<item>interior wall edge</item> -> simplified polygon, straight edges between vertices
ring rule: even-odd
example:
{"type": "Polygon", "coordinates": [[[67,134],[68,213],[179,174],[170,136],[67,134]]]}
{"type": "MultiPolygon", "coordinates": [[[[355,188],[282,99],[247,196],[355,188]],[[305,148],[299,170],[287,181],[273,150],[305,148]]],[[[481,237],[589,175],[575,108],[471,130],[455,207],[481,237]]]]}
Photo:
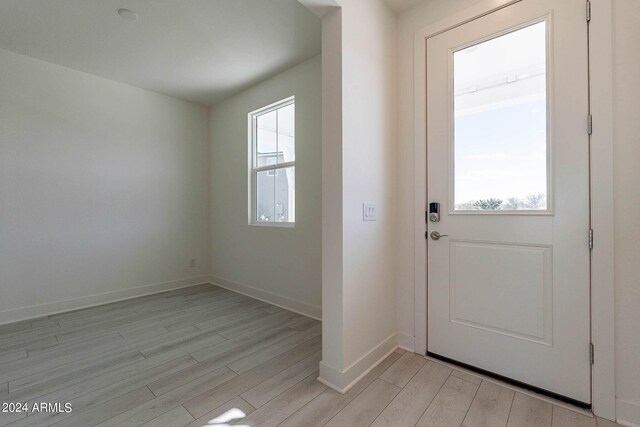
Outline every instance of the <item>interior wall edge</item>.
{"type": "Polygon", "coordinates": [[[282,308],[318,320],[322,321],[322,307],[304,302],[281,295],[230,280],[215,276],[211,276],[209,280],[210,283],[221,287],[282,308]]]}
{"type": "Polygon", "coordinates": [[[0,312],[0,325],[25,320],[71,311],[92,307],[159,293],[201,284],[209,283],[209,276],[197,276],[188,278],[165,282],[150,284],[119,290],[85,296],[78,298],[24,307],[0,312]]]}
{"type": "Polygon", "coordinates": [[[411,352],[415,352],[415,339],[414,335],[404,332],[397,332],[397,341],[398,347],[404,350],[411,352]]]}
{"type": "Polygon", "coordinates": [[[327,386],[343,394],[347,392],[366,375],[398,348],[398,333],[393,333],[372,348],[363,356],[344,370],[341,370],[329,365],[323,361],[320,362],[320,368],[318,381],[327,386]]]}
{"type": "Polygon", "coordinates": [[[627,427],[640,427],[640,402],[634,402],[623,399],[618,398],[616,401],[616,411],[617,423],[627,427]]]}

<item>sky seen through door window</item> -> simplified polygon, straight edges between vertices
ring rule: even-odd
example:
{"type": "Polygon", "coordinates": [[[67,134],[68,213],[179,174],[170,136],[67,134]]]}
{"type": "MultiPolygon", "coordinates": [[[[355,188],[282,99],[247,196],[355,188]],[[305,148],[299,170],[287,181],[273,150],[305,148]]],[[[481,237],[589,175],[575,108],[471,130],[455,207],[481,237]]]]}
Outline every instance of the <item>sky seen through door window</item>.
{"type": "Polygon", "coordinates": [[[546,22],[540,22],[458,51],[453,53],[454,73],[454,197],[456,210],[547,210],[547,91],[546,60],[546,22]]]}

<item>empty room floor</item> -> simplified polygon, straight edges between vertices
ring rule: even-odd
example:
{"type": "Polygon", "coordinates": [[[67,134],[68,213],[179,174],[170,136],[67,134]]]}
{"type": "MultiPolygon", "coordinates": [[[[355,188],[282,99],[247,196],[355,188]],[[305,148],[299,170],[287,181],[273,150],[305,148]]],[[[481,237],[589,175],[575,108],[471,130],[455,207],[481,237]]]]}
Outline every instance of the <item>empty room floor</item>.
{"type": "Polygon", "coordinates": [[[34,404],[58,403],[57,412],[0,413],[0,425],[59,426],[205,426],[210,425],[291,426],[320,425],[343,426],[391,425],[398,426],[428,425],[435,426],[610,426],[615,424],[597,419],[408,352],[396,350],[343,396],[316,381],[321,353],[321,325],[318,321],[212,285],[201,285],[42,318],[0,326],[0,401],[26,404],[31,411],[34,404]],[[65,403],[71,403],[72,412],[65,411],[65,403]]]}

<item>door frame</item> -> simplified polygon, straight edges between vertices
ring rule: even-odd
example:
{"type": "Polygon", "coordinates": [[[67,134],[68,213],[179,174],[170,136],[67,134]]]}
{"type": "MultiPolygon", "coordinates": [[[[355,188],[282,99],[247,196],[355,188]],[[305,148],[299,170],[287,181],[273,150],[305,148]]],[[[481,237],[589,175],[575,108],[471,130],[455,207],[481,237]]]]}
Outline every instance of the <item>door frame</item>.
{"type": "MultiPolygon", "coordinates": [[[[594,363],[592,367],[592,408],[595,415],[615,421],[615,364],[614,341],[614,226],[611,213],[613,202],[613,29],[612,0],[591,0],[592,17],[589,26],[589,72],[590,110],[594,120],[593,132],[590,136],[590,158],[598,161],[591,160],[590,171],[591,226],[594,231],[594,244],[591,257],[591,338],[595,351],[594,363]]],[[[483,0],[477,4],[418,30],[414,34],[414,253],[414,352],[426,355],[427,347],[427,262],[425,210],[427,205],[426,183],[426,144],[427,134],[426,111],[426,43],[428,38],[524,0],[483,0]]]]}

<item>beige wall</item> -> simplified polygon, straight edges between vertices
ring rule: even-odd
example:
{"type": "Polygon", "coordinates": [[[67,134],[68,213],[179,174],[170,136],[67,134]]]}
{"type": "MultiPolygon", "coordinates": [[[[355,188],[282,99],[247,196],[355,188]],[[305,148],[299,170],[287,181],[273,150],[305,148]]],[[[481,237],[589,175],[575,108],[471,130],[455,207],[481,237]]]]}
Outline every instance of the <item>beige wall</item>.
{"type": "Polygon", "coordinates": [[[640,271],[640,192],[638,188],[640,181],[640,96],[640,2],[636,0],[614,0],[614,112],[615,128],[614,151],[614,206],[615,248],[614,252],[615,274],[616,314],[615,321],[617,414],[619,418],[640,425],[640,271]]]}
{"type": "MultiPolygon", "coordinates": [[[[626,420],[640,425],[640,282],[637,267],[640,263],[640,227],[637,220],[640,209],[640,194],[637,189],[640,173],[637,164],[640,160],[640,51],[640,3],[636,0],[614,0],[615,86],[615,127],[614,156],[615,178],[615,205],[612,212],[615,225],[616,361],[616,383],[618,416],[624,415],[626,420]]],[[[397,320],[401,343],[411,347],[414,341],[414,234],[413,223],[416,210],[420,211],[423,207],[414,205],[413,134],[413,54],[413,37],[416,30],[480,2],[482,0],[434,0],[424,2],[400,14],[398,21],[398,177],[398,220],[400,227],[398,231],[397,320]]]]}
{"type": "Polygon", "coordinates": [[[209,273],[208,232],[208,108],[111,81],[0,49],[0,323],[62,311],[163,290],[173,287],[205,282],[209,273]],[[191,258],[196,260],[196,267],[191,268],[191,258]]]}
{"type": "Polygon", "coordinates": [[[214,282],[316,317],[321,317],[321,140],[322,106],[321,57],[316,56],[215,105],[211,111],[210,129],[211,134],[211,272],[214,282]],[[248,225],[248,113],[293,95],[296,99],[296,223],[293,228],[248,225]]]}

